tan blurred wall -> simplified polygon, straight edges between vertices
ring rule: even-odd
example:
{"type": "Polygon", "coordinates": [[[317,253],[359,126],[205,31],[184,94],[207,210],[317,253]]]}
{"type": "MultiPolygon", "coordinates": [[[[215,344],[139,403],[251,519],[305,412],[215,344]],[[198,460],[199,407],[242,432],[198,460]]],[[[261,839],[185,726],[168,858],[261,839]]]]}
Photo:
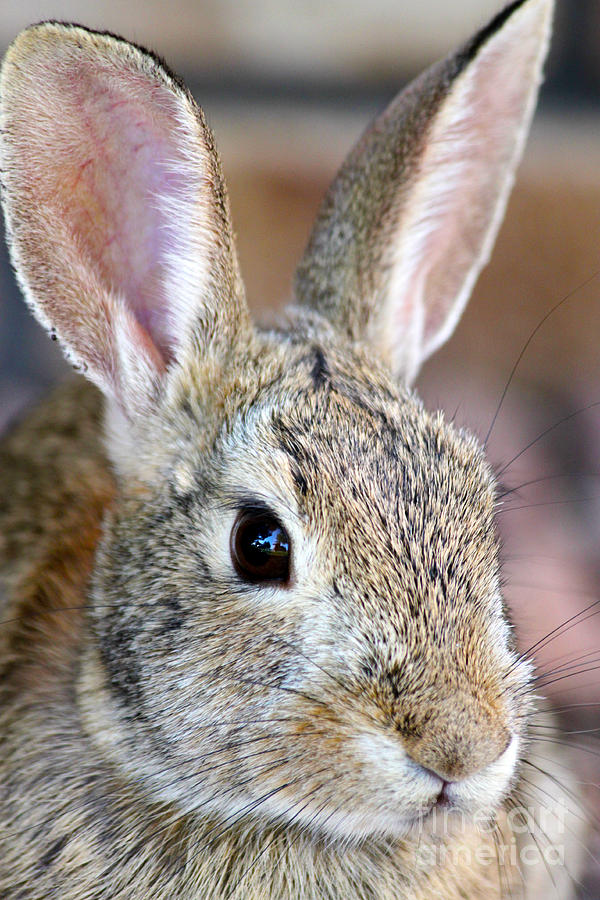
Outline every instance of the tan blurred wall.
{"type": "Polygon", "coordinates": [[[0,45],[5,47],[18,31],[29,23],[48,18],[77,21],[88,26],[111,30],[153,48],[188,70],[218,67],[259,69],[272,74],[281,70],[313,76],[317,74],[357,74],[372,77],[385,72],[411,69],[446,52],[449,47],[460,41],[502,5],[498,0],[370,0],[241,0],[189,0],[132,2],[113,0],[26,0],[16,3],[3,0],[0,10],[0,45]]]}

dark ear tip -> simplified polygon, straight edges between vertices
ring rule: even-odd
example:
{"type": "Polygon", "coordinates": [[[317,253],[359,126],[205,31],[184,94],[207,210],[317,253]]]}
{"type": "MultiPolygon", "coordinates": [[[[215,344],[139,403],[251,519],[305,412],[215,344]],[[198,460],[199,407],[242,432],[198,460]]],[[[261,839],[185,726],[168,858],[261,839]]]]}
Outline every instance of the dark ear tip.
{"type": "MultiPolygon", "coordinates": [[[[533,4],[537,0],[514,0],[497,13],[495,17],[474,36],[467,44],[460,55],[466,64],[476,57],[479,52],[482,48],[494,35],[498,33],[513,15],[520,9],[528,5],[533,4]]],[[[552,0],[547,0],[551,6],[552,0]]]]}

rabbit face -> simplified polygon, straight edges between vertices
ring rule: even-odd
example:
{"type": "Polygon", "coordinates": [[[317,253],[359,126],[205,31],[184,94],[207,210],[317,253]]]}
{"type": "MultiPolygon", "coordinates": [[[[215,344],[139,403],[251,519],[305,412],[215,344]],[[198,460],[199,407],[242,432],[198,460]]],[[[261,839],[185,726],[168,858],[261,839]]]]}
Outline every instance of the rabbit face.
{"type": "Polygon", "coordinates": [[[245,361],[243,371],[262,369],[261,388],[250,396],[233,388],[219,428],[184,413],[181,434],[170,445],[191,448],[175,457],[160,494],[126,497],[113,516],[100,556],[94,588],[96,648],[84,670],[80,692],[97,736],[103,734],[97,707],[99,689],[106,700],[101,716],[122,723],[110,752],[157,797],[176,800],[184,809],[237,817],[250,810],[260,819],[301,823],[331,836],[355,839],[380,833],[397,837],[416,827],[432,827],[436,814],[492,815],[512,783],[527,712],[528,665],[517,659],[499,591],[493,476],[476,441],[425,411],[414,394],[393,384],[372,359],[346,347],[321,344],[316,333],[305,341],[266,335],[254,364],[245,361]],[[285,558],[283,569],[249,572],[236,563],[235,529],[244,515],[279,530],[285,558]],[[205,434],[215,435],[209,454],[205,434]]]}

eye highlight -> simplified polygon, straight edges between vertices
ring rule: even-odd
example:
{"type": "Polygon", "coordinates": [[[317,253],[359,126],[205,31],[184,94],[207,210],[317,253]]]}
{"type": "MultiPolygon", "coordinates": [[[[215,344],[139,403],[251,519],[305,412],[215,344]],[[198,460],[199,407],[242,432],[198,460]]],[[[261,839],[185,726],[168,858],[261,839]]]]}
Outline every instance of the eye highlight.
{"type": "Polygon", "coordinates": [[[231,532],[230,548],[232,561],[238,575],[244,580],[251,583],[265,583],[274,582],[285,585],[289,580],[291,542],[286,531],[277,519],[266,510],[247,509],[240,512],[231,532]]]}

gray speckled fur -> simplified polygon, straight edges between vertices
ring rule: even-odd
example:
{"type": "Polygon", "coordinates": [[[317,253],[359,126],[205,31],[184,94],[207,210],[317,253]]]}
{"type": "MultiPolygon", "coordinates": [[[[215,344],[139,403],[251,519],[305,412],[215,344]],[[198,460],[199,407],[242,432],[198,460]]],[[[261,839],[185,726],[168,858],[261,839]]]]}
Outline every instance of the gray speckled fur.
{"type": "MultiPolygon", "coordinates": [[[[0,892],[6,900],[152,898],[278,900],[411,900],[500,897],[503,889],[522,890],[516,868],[507,863],[503,885],[496,866],[479,862],[475,854],[513,840],[502,796],[481,808],[496,816],[497,834],[468,827],[441,837],[397,824],[412,798],[399,795],[383,756],[402,751],[402,765],[444,772],[449,780],[468,779],[493,767],[513,734],[525,743],[531,706],[528,665],[518,659],[500,594],[493,475],[477,441],[424,409],[415,394],[392,378],[366,339],[359,291],[334,244],[326,248],[322,223],[299,270],[299,304],[279,331],[261,332],[250,327],[236,265],[224,189],[212,139],[200,117],[194,126],[211,161],[208,216],[221,237],[210,251],[209,289],[186,340],[156,377],[151,402],[132,412],[131,390],[109,400],[106,428],[98,389],[78,381],[60,389],[7,436],[0,449],[0,569],[3,581],[0,717],[0,892]],[[292,538],[291,579],[287,587],[246,585],[234,573],[229,556],[229,535],[237,508],[266,503],[285,524],[292,538]],[[331,271],[336,289],[320,287],[331,271]]],[[[100,303],[63,296],[55,256],[47,257],[35,203],[30,203],[21,171],[19,125],[10,118],[20,82],[11,76],[37,51],[51,55],[54,42],[74,41],[83,54],[105,53],[168,87],[188,111],[189,97],[156,60],[115,38],[52,24],[31,29],[14,44],[4,69],[5,195],[16,262],[33,308],[80,362],[93,344],[89,374],[101,383],[114,375],[115,346],[100,303]],[[92,323],[74,313],[82,301],[92,323]]],[[[464,55],[412,90],[444,96],[468,59],[464,55]]],[[[363,189],[350,202],[362,237],[373,247],[382,239],[362,222],[363,189]]],[[[415,130],[391,110],[411,154],[419,153],[406,131],[415,130]]],[[[369,261],[369,277],[376,278],[377,252],[369,261]]]]}

